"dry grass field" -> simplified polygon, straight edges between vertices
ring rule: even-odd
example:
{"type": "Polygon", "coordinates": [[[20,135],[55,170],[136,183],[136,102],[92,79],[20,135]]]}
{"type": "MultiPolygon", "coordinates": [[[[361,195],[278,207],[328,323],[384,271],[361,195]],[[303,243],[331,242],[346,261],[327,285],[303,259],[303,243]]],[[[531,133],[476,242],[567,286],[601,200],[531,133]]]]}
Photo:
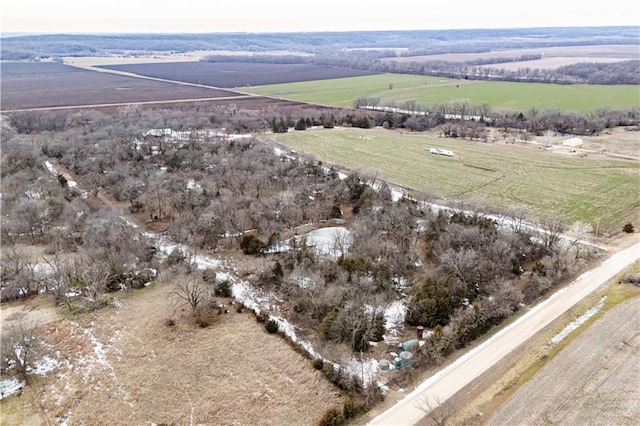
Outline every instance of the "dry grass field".
{"type": "Polygon", "coordinates": [[[193,323],[188,309],[178,309],[173,316],[177,324],[168,327],[164,321],[172,316],[172,306],[168,298],[170,283],[158,282],[143,290],[116,296],[118,300],[111,306],[92,314],[51,322],[45,325],[48,356],[59,360],[59,366],[46,377],[36,379],[22,394],[1,401],[2,424],[50,424],[68,420],[68,424],[106,424],[115,425],[152,424],[271,425],[298,424],[316,424],[326,409],[334,405],[341,406],[341,400],[335,388],[317,371],[312,368],[311,362],[295,351],[279,335],[269,335],[249,312],[237,313],[233,308],[226,314],[214,314],[210,327],[200,328],[193,323]]]}
{"type": "Polygon", "coordinates": [[[604,425],[636,425],[640,423],[640,366],[638,362],[640,342],[640,307],[638,298],[634,298],[612,309],[563,350],[510,398],[486,423],[492,425],[519,424],[581,424],[604,425]]]}

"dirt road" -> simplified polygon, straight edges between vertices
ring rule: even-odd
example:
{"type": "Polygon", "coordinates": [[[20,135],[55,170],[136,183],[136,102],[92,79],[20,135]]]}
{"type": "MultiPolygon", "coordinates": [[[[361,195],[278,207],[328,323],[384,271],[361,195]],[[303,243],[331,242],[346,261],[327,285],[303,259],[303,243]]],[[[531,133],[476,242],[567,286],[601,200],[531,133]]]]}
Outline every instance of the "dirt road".
{"type": "Polygon", "coordinates": [[[476,348],[463,356],[424,382],[395,405],[371,421],[369,425],[414,425],[426,414],[422,407],[428,406],[432,409],[439,405],[492,366],[514,349],[569,309],[579,301],[632,263],[640,259],[640,242],[634,245],[609,257],[599,266],[584,273],[568,286],[558,291],[546,300],[535,306],[516,321],[476,348]]]}

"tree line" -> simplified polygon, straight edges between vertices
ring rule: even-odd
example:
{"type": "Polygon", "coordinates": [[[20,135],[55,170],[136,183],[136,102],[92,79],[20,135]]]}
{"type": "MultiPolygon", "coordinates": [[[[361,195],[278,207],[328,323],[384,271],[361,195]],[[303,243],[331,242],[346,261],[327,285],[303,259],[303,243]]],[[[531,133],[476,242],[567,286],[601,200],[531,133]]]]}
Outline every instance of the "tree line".
{"type": "Polygon", "coordinates": [[[485,52],[495,49],[556,46],[565,45],[620,44],[637,44],[638,34],[637,27],[566,27],[562,28],[466,29],[442,30],[374,31],[277,33],[220,33],[198,34],[116,34],[106,35],[84,34],[62,34],[3,36],[0,45],[0,55],[3,60],[20,60],[60,56],[96,56],[116,54],[135,55],[145,55],[157,52],[175,52],[217,50],[230,50],[259,52],[288,50],[312,53],[338,51],[342,49],[372,49],[387,50],[395,55],[398,49],[405,49],[409,56],[443,53],[485,52]]]}
{"type": "Polygon", "coordinates": [[[608,63],[585,62],[553,68],[534,68],[526,66],[513,70],[491,65],[509,62],[523,62],[542,58],[542,54],[521,55],[514,58],[500,56],[463,61],[430,60],[423,57],[420,61],[399,62],[392,59],[398,55],[393,51],[375,50],[373,51],[356,51],[321,53],[305,56],[299,55],[210,55],[203,58],[203,62],[239,62],[285,64],[311,64],[371,71],[381,73],[392,73],[435,76],[458,79],[529,82],[561,84],[593,84],[614,85],[623,84],[628,85],[637,84],[640,80],[640,60],[630,60],[608,63]]]}

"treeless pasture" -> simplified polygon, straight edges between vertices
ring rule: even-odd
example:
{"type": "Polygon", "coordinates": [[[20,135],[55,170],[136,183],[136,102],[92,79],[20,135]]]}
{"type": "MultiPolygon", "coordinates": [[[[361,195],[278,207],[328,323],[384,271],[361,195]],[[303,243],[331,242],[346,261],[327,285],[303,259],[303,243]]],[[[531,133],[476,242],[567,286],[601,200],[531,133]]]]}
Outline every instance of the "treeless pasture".
{"type": "MultiPolygon", "coordinates": [[[[46,326],[50,356],[59,359],[60,366],[44,378],[36,379],[32,386],[37,404],[48,421],[68,419],[71,424],[188,424],[249,425],[316,424],[327,408],[341,405],[341,400],[335,388],[317,371],[312,368],[311,362],[295,351],[279,335],[269,335],[249,312],[237,313],[233,308],[226,314],[212,313],[210,327],[200,328],[195,324],[188,307],[180,307],[175,312],[168,298],[171,284],[158,282],[143,290],[117,297],[112,306],[76,319],[53,322],[46,326]],[[167,326],[166,319],[175,318],[175,325],[167,326]]],[[[30,394],[26,393],[2,402],[3,410],[6,404],[17,404],[30,394]]]]}
{"type": "Polygon", "coordinates": [[[595,227],[598,222],[600,230],[619,230],[624,223],[634,220],[640,208],[637,192],[640,167],[637,161],[603,159],[598,152],[584,158],[555,154],[539,145],[519,143],[483,143],[458,139],[440,138],[433,133],[418,133],[410,134],[377,129],[336,128],[315,130],[274,135],[277,141],[290,148],[315,155],[319,160],[357,170],[374,170],[383,178],[395,184],[417,190],[428,188],[445,197],[459,199],[481,196],[497,206],[528,204],[536,214],[564,214],[572,221],[580,220],[590,222],[595,227]],[[455,158],[432,155],[427,151],[431,148],[450,150],[455,153],[455,158]]]}

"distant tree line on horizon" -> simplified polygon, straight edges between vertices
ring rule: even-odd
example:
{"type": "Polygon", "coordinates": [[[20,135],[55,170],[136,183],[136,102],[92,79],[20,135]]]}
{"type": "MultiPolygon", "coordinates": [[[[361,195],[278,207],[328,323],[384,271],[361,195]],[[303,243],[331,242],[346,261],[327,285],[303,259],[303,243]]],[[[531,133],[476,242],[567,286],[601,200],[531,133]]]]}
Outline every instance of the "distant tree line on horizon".
{"type": "Polygon", "coordinates": [[[446,53],[468,53],[487,52],[493,49],[503,49],[606,44],[638,44],[639,27],[627,26],[623,27],[574,27],[552,28],[424,30],[394,31],[315,32],[285,33],[220,33],[198,34],[68,34],[34,35],[1,37],[0,54],[2,60],[23,60],[41,57],[70,56],[97,56],[109,54],[143,54],[211,50],[229,50],[259,52],[288,50],[312,53],[333,52],[343,49],[369,49],[373,52],[388,50],[395,55],[410,56],[446,53]]]}
{"type": "Polygon", "coordinates": [[[541,59],[542,54],[524,55],[513,58],[496,56],[496,57],[463,61],[423,60],[403,63],[384,59],[396,56],[394,52],[384,51],[352,51],[308,56],[296,55],[210,55],[202,59],[203,62],[236,62],[286,64],[311,64],[373,71],[379,73],[394,73],[445,77],[458,79],[529,82],[563,84],[601,84],[605,85],[630,84],[640,84],[640,60],[631,60],[608,63],[583,62],[551,69],[524,67],[514,70],[497,67],[490,67],[486,65],[513,62],[521,62],[541,59]]]}

